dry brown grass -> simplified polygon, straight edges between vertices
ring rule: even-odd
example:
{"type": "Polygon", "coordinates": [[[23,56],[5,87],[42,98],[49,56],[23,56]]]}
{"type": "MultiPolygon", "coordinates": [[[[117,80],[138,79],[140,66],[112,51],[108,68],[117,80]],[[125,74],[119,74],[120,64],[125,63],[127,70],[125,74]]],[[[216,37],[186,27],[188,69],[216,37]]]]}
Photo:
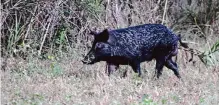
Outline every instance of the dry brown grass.
{"type": "Polygon", "coordinates": [[[121,104],[138,104],[149,105],[153,104],[178,105],[193,105],[197,104],[206,105],[217,105],[219,102],[219,66],[210,67],[206,67],[197,59],[195,59],[196,63],[189,63],[183,62],[183,52],[181,51],[179,55],[180,62],[178,59],[180,72],[184,81],[179,80],[173,75],[172,71],[165,68],[163,74],[159,80],[155,80],[153,77],[154,73],[154,61],[146,63],[143,63],[142,67],[143,71],[143,77],[139,79],[129,66],[122,66],[119,70],[114,72],[114,74],[109,77],[105,74],[105,65],[103,62],[88,66],[83,65],[79,60],[75,60],[71,58],[66,58],[59,61],[45,60],[33,59],[29,61],[25,61],[20,59],[9,58],[7,61],[7,65],[6,69],[2,74],[2,96],[1,100],[2,104],[91,104],[98,105],[121,104]],[[121,78],[122,72],[126,69],[128,69],[128,76],[125,78],[121,78]]]}
{"type": "MultiPolygon", "coordinates": [[[[184,40],[190,43],[190,47],[203,51],[208,51],[214,43],[219,41],[219,5],[218,0],[203,1],[197,0],[178,0],[174,1],[168,0],[138,0],[134,2],[130,0],[85,0],[81,1],[77,0],[40,0],[36,1],[32,0],[3,0],[1,7],[1,88],[1,104],[25,105],[28,104],[35,105],[42,104],[46,105],[63,104],[81,104],[104,105],[114,104],[155,105],[219,105],[219,65],[214,63],[212,66],[205,66],[196,55],[193,62],[188,62],[188,58],[183,50],[180,50],[178,60],[179,68],[183,81],[178,80],[174,75],[172,71],[165,68],[160,79],[157,80],[153,79],[155,62],[144,62],[141,66],[144,75],[140,78],[135,74],[129,66],[122,66],[109,77],[105,73],[105,64],[102,62],[92,65],[83,65],[80,60],[87,51],[91,44],[91,38],[87,34],[91,30],[99,31],[105,28],[111,29],[120,28],[148,23],[163,23],[174,31],[176,34],[181,33],[184,40]],[[125,78],[121,78],[123,71],[128,70],[128,76],[125,78]],[[163,14],[166,5],[165,14],[163,14]]],[[[219,59],[219,53],[214,57],[219,59]]]]}

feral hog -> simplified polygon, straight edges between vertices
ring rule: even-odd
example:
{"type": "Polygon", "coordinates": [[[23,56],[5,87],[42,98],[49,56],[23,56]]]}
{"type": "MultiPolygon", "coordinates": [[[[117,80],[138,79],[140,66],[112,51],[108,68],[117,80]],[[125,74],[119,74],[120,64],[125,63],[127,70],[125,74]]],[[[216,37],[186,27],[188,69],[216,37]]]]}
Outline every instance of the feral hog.
{"type": "MultiPolygon", "coordinates": [[[[170,30],[165,26],[160,24],[145,24],[143,25],[135,26],[126,28],[113,30],[109,31],[106,29],[99,33],[93,32],[90,33],[94,36],[94,39],[93,44],[91,49],[82,61],[85,64],[93,64],[100,61],[106,61],[108,65],[108,67],[114,66],[119,67],[119,65],[130,65],[134,71],[134,72],[138,73],[139,76],[141,76],[140,63],[146,61],[150,61],[155,58],[156,62],[157,78],[161,75],[163,67],[165,66],[173,71],[175,75],[179,78],[180,78],[180,74],[179,74],[177,65],[172,59],[173,56],[177,55],[178,49],[178,40],[182,46],[187,48],[188,46],[184,43],[181,42],[181,37],[176,35],[170,30]]],[[[109,67],[108,72],[108,74],[110,74],[112,70],[109,67]]]]}

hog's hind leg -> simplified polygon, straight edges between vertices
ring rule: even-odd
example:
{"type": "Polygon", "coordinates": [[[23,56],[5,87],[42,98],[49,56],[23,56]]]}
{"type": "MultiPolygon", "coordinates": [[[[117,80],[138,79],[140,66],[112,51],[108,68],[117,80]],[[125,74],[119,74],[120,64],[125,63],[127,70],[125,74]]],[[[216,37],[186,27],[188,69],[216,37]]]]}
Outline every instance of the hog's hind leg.
{"type": "Polygon", "coordinates": [[[175,75],[179,78],[181,78],[181,77],[178,71],[178,67],[176,63],[170,58],[171,59],[167,59],[165,63],[165,66],[173,71],[175,75]]]}

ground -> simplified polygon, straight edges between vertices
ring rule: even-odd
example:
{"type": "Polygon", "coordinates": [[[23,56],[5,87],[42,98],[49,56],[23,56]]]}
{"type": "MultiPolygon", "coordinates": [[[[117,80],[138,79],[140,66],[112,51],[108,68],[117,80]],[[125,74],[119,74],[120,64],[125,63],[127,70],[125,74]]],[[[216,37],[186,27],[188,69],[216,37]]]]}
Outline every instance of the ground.
{"type": "Polygon", "coordinates": [[[204,66],[200,60],[196,58],[193,62],[189,62],[184,58],[185,54],[181,51],[178,56],[179,70],[183,80],[180,80],[174,75],[172,71],[165,68],[160,79],[153,78],[154,72],[155,61],[147,62],[142,63],[141,67],[143,72],[143,76],[139,78],[132,70],[129,66],[122,66],[109,77],[105,72],[105,63],[103,62],[97,63],[93,65],[83,65],[80,60],[82,58],[67,57],[60,60],[48,59],[38,59],[34,58],[26,60],[23,60],[19,58],[0,59],[6,64],[5,70],[1,71],[2,90],[1,91],[1,100],[2,104],[53,104],[80,104],[107,105],[111,104],[122,105],[126,104],[127,105],[133,104],[134,105],[186,105],[217,105],[219,102],[219,66],[214,66],[208,67],[204,66]],[[128,76],[124,78],[121,77],[124,70],[128,70],[128,76]]]}

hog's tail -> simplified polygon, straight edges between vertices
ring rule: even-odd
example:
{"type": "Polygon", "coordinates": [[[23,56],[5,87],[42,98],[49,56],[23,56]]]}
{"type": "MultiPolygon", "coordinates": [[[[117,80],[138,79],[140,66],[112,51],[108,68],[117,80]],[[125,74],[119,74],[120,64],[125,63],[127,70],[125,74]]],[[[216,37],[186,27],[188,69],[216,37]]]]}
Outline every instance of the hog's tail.
{"type": "Polygon", "coordinates": [[[179,41],[181,46],[185,48],[189,48],[188,45],[188,43],[182,42],[181,38],[181,34],[178,35],[178,39],[179,41]]]}

